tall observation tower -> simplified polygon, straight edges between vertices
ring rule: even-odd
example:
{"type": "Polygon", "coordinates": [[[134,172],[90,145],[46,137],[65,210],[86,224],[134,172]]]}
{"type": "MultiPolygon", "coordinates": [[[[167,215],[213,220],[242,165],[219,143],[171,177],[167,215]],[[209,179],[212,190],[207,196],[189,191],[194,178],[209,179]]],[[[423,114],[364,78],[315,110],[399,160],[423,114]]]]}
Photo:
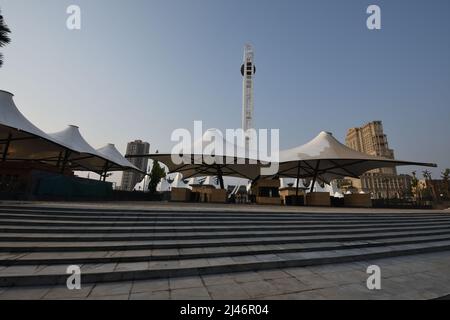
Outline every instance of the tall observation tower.
{"type": "MultiPolygon", "coordinates": [[[[241,68],[241,73],[243,77],[243,103],[242,124],[242,128],[246,133],[249,129],[253,129],[253,122],[254,100],[253,96],[254,92],[254,86],[253,82],[254,76],[256,72],[256,68],[254,64],[254,52],[252,47],[250,44],[246,44],[244,52],[244,59],[243,64],[241,68]]],[[[246,146],[248,146],[249,137],[246,135],[246,146]]]]}

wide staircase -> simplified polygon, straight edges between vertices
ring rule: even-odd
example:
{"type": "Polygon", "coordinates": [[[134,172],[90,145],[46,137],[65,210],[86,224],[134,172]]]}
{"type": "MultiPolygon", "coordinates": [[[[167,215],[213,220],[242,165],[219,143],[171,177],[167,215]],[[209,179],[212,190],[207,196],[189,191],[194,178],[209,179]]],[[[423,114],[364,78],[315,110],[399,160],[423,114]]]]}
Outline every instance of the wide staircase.
{"type": "Polygon", "coordinates": [[[428,213],[377,214],[357,213],[348,214],[324,213],[186,212],[159,212],[155,211],[46,208],[40,207],[0,206],[0,286],[54,285],[66,283],[68,266],[76,265],[81,267],[83,283],[91,283],[224,273],[326,264],[357,261],[450,250],[450,214],[428,213]]]}

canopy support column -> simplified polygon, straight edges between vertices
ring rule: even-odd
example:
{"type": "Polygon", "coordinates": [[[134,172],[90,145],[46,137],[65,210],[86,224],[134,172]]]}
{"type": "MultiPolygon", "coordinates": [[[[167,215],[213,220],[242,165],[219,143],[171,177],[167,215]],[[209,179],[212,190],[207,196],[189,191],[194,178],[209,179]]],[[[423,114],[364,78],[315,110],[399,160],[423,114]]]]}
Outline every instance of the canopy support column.
{"type": "Polygon", "coordinates": [[[9,151],[10,143],[12,138],[12,134],[10,133],[9,132],[5,147],[4,152],[3,150],[2,161],[4,162],[6,161],[8,152],[9,151]]]}
{"type": "Polygon", "coordinates": [[[57,165],[56,163],[57,168],[59,168],[61,163],[62,158],[62,154],[63,152],[61,151],[58,156],[57,165]]]}
{"type": "Polygon", "coordinates": [[[217,169],[217,174],[220,186],[221,189],[225,189],[223,177],[223,173],[219,165],[217,169]]]}
{"type": "Polygon", "coordinates": [[[314,175],[312,184],[311,188],[310,193],[314,192],[314,186],[315,186],[318,174],[319,167],[320,163],[320,160],[318,160],[316,166],[316,167],[314,171],[314,175]]]}
{"type": "Polygon", "coordinates": [[[108,170],[109,166],[109,161],[106,162],[101,175],[100,178],[101,181],[105,182],[106,180],[108,170]]]}
{"type": "Polygon", "coordinates": [[[70,158],[71,151],[67,150],[66,149],[62,165],[61,172],[63,174],[66,168],[67,163],[68,161],[69,156],[70,158]]]}
{"type": "Polygon", "coordinates": [[[300,182],[300,166],[301,162],[299,160],[297,168],[297,182],[296,180],[297,185],[295,189],[295,204],[299,205],[298,204],[298,190],[300,182]]]}

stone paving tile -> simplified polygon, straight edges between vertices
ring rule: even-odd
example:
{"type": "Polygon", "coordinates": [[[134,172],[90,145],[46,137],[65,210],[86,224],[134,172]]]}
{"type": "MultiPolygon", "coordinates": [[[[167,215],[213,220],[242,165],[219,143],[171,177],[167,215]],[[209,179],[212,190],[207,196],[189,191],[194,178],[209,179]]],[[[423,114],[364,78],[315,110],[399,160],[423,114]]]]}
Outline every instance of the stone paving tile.
{"type": "MultiPolygon", "coordinates": [[[[306,291],[284,295],[282,298],[284,300],[326,300],[327,298],[322,294],[316,290],[309,290],[311,291],[306,291]]],[[[274,297],[271,296],[267,297],[262,299],[274,299],[272,298],[274,297]]]]}
{"type": "Polygon", "coordinates": [[[252,271],[248,272],[243,272],[231,274],[230,275],[237,283],[241,283],[258,281],[262,281],[264,280],[262,276],[259,273],[252,271]]]}
{"type": "Polygon", "coordinates": [[[27,254],[22,253],[16,254],[5,252],[1,252],[0,255],[0,259],[16,260],[21,258],[25,256],[27,254]]]}
{"type": "Polygon", "coordinates": [[[210,300],[211,298],[206,288],[204,287],[197,287],[193,288],[188,288],[171,290],[170,293],[170,298],[173,300],[210,300]]]}
{"type": "Polygon", "coordinates": [[[309,286],[306,285],[300,281],[293,277],[289,277],[291,278],[280,278],[268,280],[266,281],[270,284],[283,294],[287,294],[297,292],[304,291],[309,289],[309,286]]]}
{"type": "MultiPolygon", "coordinates": [[[[109,257],[107,258],[114,257],[120,257],[122,253],[122,251],[108,251],[104,253],[103,257],[109,257]]],[[[103,252],[95,252],[95,254],[90,257],[96,257],[101,256],[103,252]]]]}
{"type": "Polygon", "coordinates": [[[48,287],[28,287],[24,288],[8,288],[0,294],[0,300],[40,300],[49,292],[50,288],[48,287]]]}
{"type": "MultiPolygon", "coordinates": [[[[179,255],[194,254],[203,254],[204,252],[203,248],[183,248],[179,249],[179,255]]],[[[178,252],[178,249],[174,249],[172,250],[177,250],[178,252]]]]}
{"type": "Polygon", "coordinates": [[[127,257],[135,257],[133,256],[147,257],[149,261],[150,260],[152,253],[152,251],[148,250],[134,250],[130,251],[121,251],[120,254],[114,256],[127,257]]]}
{"type": "MultiPolygon", "coordinates": [[[[417,273],[413,266],[409,265],[403,265],[397,264],[399,265],[387,265],[389,266],[383,265],[379,265],[381,272],[382,276],[391,277],[395,277],[404,275],[417,273]]],[[[427,270],[422,270],[425,271],[427,270]]]]}
{"type": "Polygon", "coordinates": [[[249,299],[250,297],[245,290],[235,283],[233,284],[227,284],[211,285],[206,287],[212,299],[217,300],[240,300],[249,299]]]}
{"type": "Polygon", "coordinates": [[[178,260],[173,260],[169,261],[150,261],[148,267],[150,270],[153,269],[172,269],[179,268],[180,264],[180,261],[178,260]]]}
{"type": "Polygon", "coordinates": [[[235,263],[249,263],[257,261],[257,257],[253,255],[248,255],[250,256],[236,256],[232,257],[232,258],[235,263]]]}
{"type": "Polygon", "coordinates": [[[122,295],[117,295],[99,296],[90,296],[86,299],[89,300],[129,300],[129,294],[126,294],[122,295]]]}
{"type": "Polygon", "coordinates": [[[276,286],[272,285],[270,282],[266,281],[255,281],[253,282],[247,282],[239,284],[240,287],[248,294],[250,298],[261,298],[261,297],[279,294],[281,294],[285,292],[278,290],[276,286]]]}
{"type": "MultiPolygon", "coordinates": [[[[254,245],[246,246],[244,250],[245,251],[256,251],[265,250],[270,250],[270,248],[268,249],[268,246],[264,245],[260,245],[256,244],[254,245]]],[[[242,248],[241,249],[242,251],[242,248]]]]}
{"type": "Polygon", "coordinates": [[[1,270],[1,276],[12,275],[25,275],[34,274],[38,272],[43,267],[39,266],[11,266],[5,268],[1,270]]]}
{"type": "Polygon", "coordinates": [[[441,285],[442,286],[447,288],[450,289],[450,276],[444,277],[441,276],[450,274],[450,268],[445,268],[447,269],[432,270],[424,272],[422,273],[432,277],[438,281],[441,285]]]}
{"type": "Polygon", "coordinates": [[[179,261],[179,266],[182,268],[196,268],[200,267],[209,266],[208,261],[205,257],[205,259],[201,258],[202,259],[183,259],[179,261]]]}
{"type": "Polygon", "coordinates": [[[290,278],[293,276],[280,269],[275,269],[277,270],[263,270],[257,271],[257,274],[261,276],[261,278],[265,280],[274,279],[286,278],[290,278]]]}
{"type": "Polygon", "coordinates": [[[152,280],[136,280],[133,282],[132,291],[131,289],[132,294],[136,293],[151,292],[169,290],[169,279],[156,279],[152,280]]]}
{"type": "Polygon", "coordinates": [[[366,279],[370,276],[367,273],[359,271],[345,271],[341,272],[337,271],[335,272],[329,272],[321,275],[324,279],[328,280],[339,286],[345,284],[360,283],[364,283],[368,280],[366,279]]]}
{"type": "Polygon", "coordinates": [[[306,267],[297,267],[293,268],[287,268],[283,269],[285,272],[297,278],[307,276],[315,276],[316,274],[310,269],[306,267]]]}
{"type": "Polygon", "coordinates": [[[310,270],[315,273],[320,274],[332,273],[337,272],[344,272],[348,271],[359,270],[365,272],[369,264],[365,265],[366,264],[355,262],[350,263],[334,264],[333,264],[308,267],[308,270],[310,270]]]}
{"type": "Polygon", "coordinates": [[[201,277],[203,281],[206,286],[222,284],[234,284],[236,283],[234,279],[231,274],[219,274],[215,275],[202,275],[201,277]]]}
{"type": "Polygon", "coordinates": [[[230,257],[221,257],[219,258],[207,258],[208,265],[213,266],[221,265],[225,265],[236,264],[236,262],[230,257]]]}
{"type": "Polygon", "coordinates": [[[87,298],[94,286],[95,285],[82,285],[81,289],[79,290],[70,290],[65,286],[54,287],[50,289],[48,293],[43,297],[43,299],[48,300],[69,300],[74,299],[87,298]]]}
{"type": "Polygon", "coordinates": [[[449,287],[444,288],[434,287],[431,289],[424,290],[420,292],[419,293],[422,298],[427,300],[440,298],[441,297],[448,296],[449,292],[450,292],[449,287]]]}
{"type": "Polygon", "coordinates": [[[170,298],[170,292],[167,290],[163,290],[165,291],[145,292],[135,293],[131,293],[129,297],[130,300],[169,300],[170,298]]]}
{"type": "Polygon", "coordinates": [[[122,295],[129,295],[129,292],[130,294],[133,283],[134,282],[128,281],[124,282],[108,283],[102,283],[95,285],[95,286],[88,297],[88,298],[95,297],[103,296],[122,295]]]}
{"type": "Polygon", "coordinates": [[[184,253],[182,248],[181,250],[180,248],[180,252],[178,249],[153,249],[151,252],[151,256],[173,255],[177,256],[181,253],[184,253]]]}
{"type": "Polygon", "coordinates": [[[368,299],[373,300],[389,300],[395,298],[390,292],[383,290],[369,290],[365,284],[358,283],[356,284],[350,284],[341,286],[336,289],[338,290],[333,290],[333,288],[327,288],[319,290],[320,293],[328,297],[330,297],[337,294],[338,296],[333,299],[340,300],[364,300],[368,299]]]}
{"type": "Polygon", "coordinates": [[[316,275],[300,276],[296,276],[296,279],[303,283],[308,289],[317,289],[335,286],[334,282],[331,280],[327,279],[322,276],[315,274],[316,275]]]}
{"type": "Polygon", "coordinates": [[[204,247],[203,250],[204,253],[222,253],[227,252],[227,248],[225,247],[204,247]]]}
{"type": "Polygon", "coordinates": [[[186,277],[184,278],[170,278],[169,280],[169,284],[170,290],[201,287],[204,285],[202,280],[201,277],[186,277]]]}
{"type": "Polygon", "coordinates": [[[277,255],[275,254],[265,254],[263,255],[256,255],[256,257],[258,260],[259,261],[280,261],[284,260],[277,255]]]}
{"type": "Polygon", "coordinates": [[[116,272],[119,271],[132,271],[143,270],[147,270],[149,266],[149,262],[139,262],[135,263],[118,263],[114,271],[116,272]]]}
{"type": "Polygon", "coordinates": [[[117,263],[108,263],[104,264],[86,264],[81,266],[81,269],[82,273],[98,273],[109,272],[113,272],[116,267],[117,263]]]}
{"type": "Polygon", "coordinates": [[[67,268],[69,266],[65,265],[55,265],[51,266],[51,265],[49,266],[42,266],[35,274],[41,275],[52,274],[66,274],[67,268]]]}

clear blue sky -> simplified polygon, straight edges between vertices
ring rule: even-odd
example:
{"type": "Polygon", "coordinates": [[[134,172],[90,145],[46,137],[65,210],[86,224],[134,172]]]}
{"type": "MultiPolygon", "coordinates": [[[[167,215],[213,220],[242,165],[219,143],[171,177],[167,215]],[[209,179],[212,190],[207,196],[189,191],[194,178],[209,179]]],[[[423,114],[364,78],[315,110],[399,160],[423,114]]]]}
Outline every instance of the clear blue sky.
{"type": "Polygon", "coordinates": [[[374,120],[382,120],[391,146],[399,159],[439,163],[440,168],[433,171],[435,178],[443,167],[450,167],[450,0],[417,1],[315,0],[162,0],[158,1],[124,0],[0,0],[0,5],[5,19],[12,30],[12,43],[4,49],[5,63],[0,72],[0,88],[13,92],[20,111],[46,132],[58,131],[68,124],[79,125],[86,139],[96,148],[113,141],[123,153],[128,140],[141,139],[150,141],[152,150],[170,151],[170,133],[177,128],[193,128],[193,120],[203,120],[206,127],[237,128],[241,122],[242,81],[240,71],[244,43],[249,42],[255,46],[257,70],[255,89],[255,123],[258,128],[281,128],[281,148],[287,148],[305,143],[323,130],[330,131],[340,140],[344,140],[347,129],[374,120]],[[369,31],[366,27],[366,7],[375,3],[382,8],[382,31],[369,31]],[[71,4],[80,5],[82,12],[82,31],[69,31],[66,27],[66,7],[71,4]]]}

